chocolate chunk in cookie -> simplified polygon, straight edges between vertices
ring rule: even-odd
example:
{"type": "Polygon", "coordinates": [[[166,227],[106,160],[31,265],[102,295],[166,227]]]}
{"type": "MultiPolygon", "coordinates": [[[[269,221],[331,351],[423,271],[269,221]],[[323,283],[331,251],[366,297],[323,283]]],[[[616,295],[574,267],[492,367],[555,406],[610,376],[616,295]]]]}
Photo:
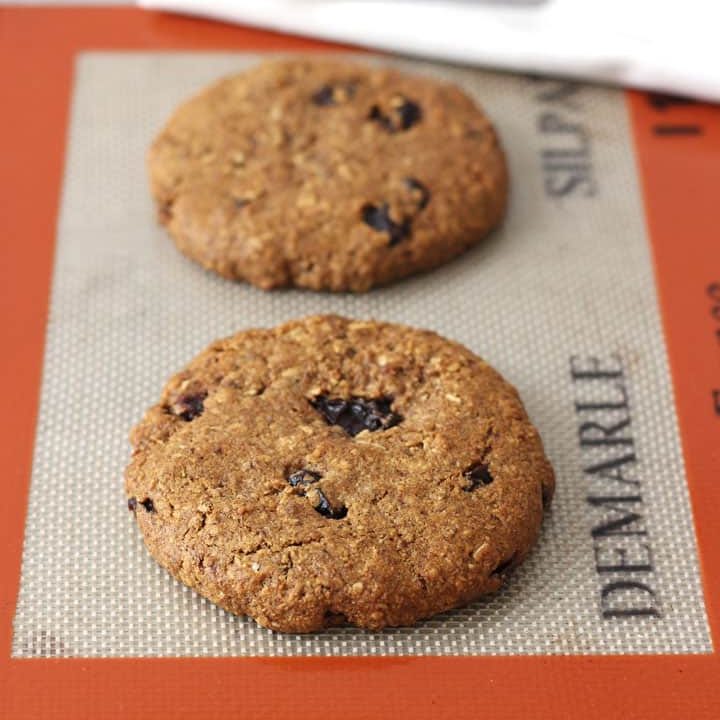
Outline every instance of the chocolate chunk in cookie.
{"type": "Polygon", "coordinates": [[[368,399],[360,397],[353,397],[348,400],[337,398],[330,398],[324,395],[319,395],[310,402],[314,408],[319,411],[329,424],[340,426],[349,436],[354,436],[364,430],[372,432],[393,427],[402,421],[402,416],[391,410],[392,397],[384,397],[376,399],[368,399]]]}
{"type": "Polygon", "coordinates": [[[420,122],[422,118],[422,111],[420,105],[413,101],[401,96],[395,96],[389,104],[389,108],[386,112],[378,105],[373,105],[370,111],[369,119],[375,122],[388,132],[393,133],[404,131],[409,129],[420,122]]]}
{"type": "Polygon", "coordinates": [[[201,415],[204,409],[204,401],[207,394],[203,392],[187,394],[181,395],[171,406],[171,412],[188,422],[201,415]]]}
{"type": "Polygon", "coordinates": [[[480,462],[475,464],[468,469],[463,474],[467,481],[464,489],[469,492],[474,490],[480,487],[488,485],[493,482],[493,478],[488,467],[484,463],[480,462]]]}

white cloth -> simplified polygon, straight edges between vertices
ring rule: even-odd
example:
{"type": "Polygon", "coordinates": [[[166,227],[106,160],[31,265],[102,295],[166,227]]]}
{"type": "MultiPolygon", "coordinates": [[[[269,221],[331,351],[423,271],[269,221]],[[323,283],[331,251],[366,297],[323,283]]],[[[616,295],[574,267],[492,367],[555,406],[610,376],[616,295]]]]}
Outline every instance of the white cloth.
{"type": "Polygon", "coordinates": [[[139,0],[140,6],[202,16],[425,57],[510,70],[586,79],[720,101],[720,43],[717,39],[720,16],[720,2],[712,0],[417,0],[139,0]]]}

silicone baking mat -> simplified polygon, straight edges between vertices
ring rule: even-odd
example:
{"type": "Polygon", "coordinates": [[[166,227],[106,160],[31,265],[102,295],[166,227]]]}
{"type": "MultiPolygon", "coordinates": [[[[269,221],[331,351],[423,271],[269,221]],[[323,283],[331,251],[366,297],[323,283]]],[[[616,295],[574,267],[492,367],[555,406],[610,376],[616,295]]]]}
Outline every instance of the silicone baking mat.
{"type": "Polygon", "coordinates": [[[77,59],[40,404],[12,649],[15,657],[589,654],[640,653],[708,653],[711,649],[681,449],[625,101],[618,91],[420,63],[381,60],[458,83],[485,106],[502,135],[513,182],[509,215],[502,229],[461,259],[425,275],[362,295],[334,295],[295,291],[266,293],[212,276],[181,256],[154,219],[144,166],[146,148],[174,106],[208,82],[259,61],[261,55],[240,53],[92,53],[77,59]],[[223,612],[168,576],[147,555],[124,501],[121,475],[129,453],[126,432],[158,395],[164,380],[213,339],[247,327],[270,326],[300,315],[324,312],[378,318],[430,328],[467,345],[501,370],[519,388],[558,474],[557,495],[537,549],[500,594],[413,627],[374,633],[343,629],[302,636],[277,634],[223,612]]]}

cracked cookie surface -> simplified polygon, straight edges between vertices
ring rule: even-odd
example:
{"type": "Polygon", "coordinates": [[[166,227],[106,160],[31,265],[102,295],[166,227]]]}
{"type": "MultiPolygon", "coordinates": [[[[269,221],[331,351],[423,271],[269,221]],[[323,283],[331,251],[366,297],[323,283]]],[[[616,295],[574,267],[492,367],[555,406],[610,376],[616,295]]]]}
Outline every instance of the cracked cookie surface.
{"type": "Polygon", "coordinates": [[[247,72],[220,80],[177,109],[148,152],[151,186],[160,219],[184,254],[226,278],[244,280],[266,289],[288,286],[337,291],[362,291],[445,263],[482,239],[501,220],[505,212],[508,180],[504,157],[494,129],[481,109],[457,87],[429,78],[405,74],[393,69],[317,59],[267,61],[247,72]]]}
{"type": "Polygon", "coordinates": [[[161,397],[131,433],[133,456],[125,474],[128,503],[152,556],[176,578],[232,613],[249,615],[262,625],[280,631],[305,632],[345,623],[374,629],[411,624],[500,588],[507,570],[523,561],[538,535],[543,513],[553,494],[554,477],[538,434],[527,417],[517,392],[490,366],[467,349],[436,334],[399,325],[315,315],[271,329],[245,331],[212,344],[166,384],[161,397]]]}

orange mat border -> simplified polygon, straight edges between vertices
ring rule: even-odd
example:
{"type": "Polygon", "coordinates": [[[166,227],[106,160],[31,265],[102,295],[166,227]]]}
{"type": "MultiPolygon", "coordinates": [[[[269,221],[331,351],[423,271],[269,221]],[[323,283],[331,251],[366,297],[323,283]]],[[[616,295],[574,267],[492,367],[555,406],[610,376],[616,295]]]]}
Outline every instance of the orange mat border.
{"type": "MultiPolygon", "coordinates": [[[[465,719],[489,716],[494,720],[529,718],[635,719],[716,718],[720,716],[720,661],[717,654],[694,656],[338,658],[102,659],[10,659],[12,620],[16,602],[42,364],[49,292],[75,54],[84,50],[298,50],[336,47],[297,38],[126,8],[6,8],[0,9],[0,318],[4,341],[0,359],[3,411],[0,415],[0,460],[3,492],[0,513],[0,717],[21,720],[28,718],[287,718],[362,718],[465,719]]],[[[701,557],[704,588],[713,637],[720,627],[720,551],[717,532],[720,503],[720,415],[714,410],[712,389],[720,386],[720,324],[712,314],[711,283],[720,283],[720,248],[717,213],[720,178],[720,108],[707,106],[652,107],[643,93],[629,93],[628,100],[642,180],[701,557]],[[700,133],[657,131],[660,125],[700,126],[700,133]]],[[[68,494],[82,514],[92,503],[68,494]]]]}

